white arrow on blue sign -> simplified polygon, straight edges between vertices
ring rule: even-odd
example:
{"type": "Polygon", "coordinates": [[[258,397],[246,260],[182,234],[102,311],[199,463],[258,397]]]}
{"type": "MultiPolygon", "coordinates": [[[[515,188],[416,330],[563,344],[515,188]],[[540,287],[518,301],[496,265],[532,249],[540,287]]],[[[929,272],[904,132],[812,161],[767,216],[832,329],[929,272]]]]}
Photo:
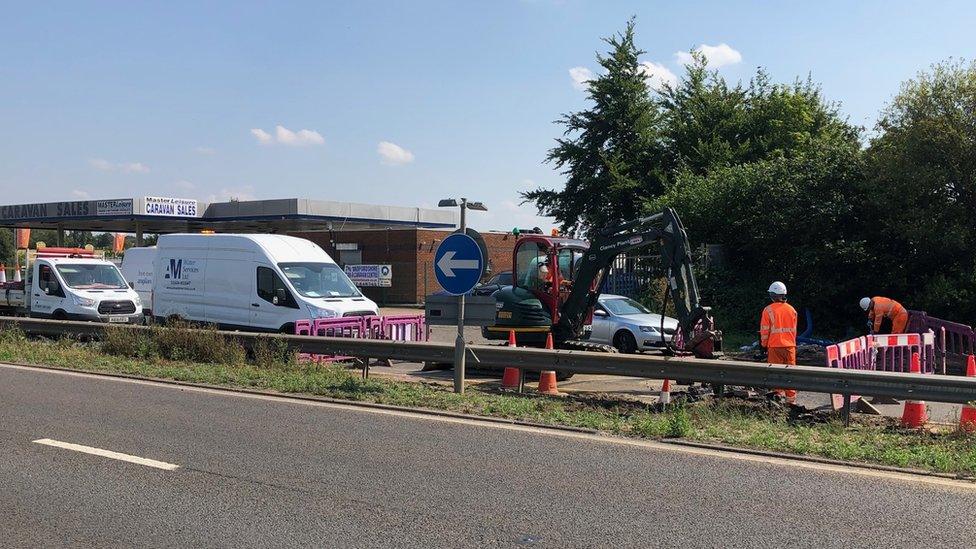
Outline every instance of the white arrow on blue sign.
{"type": "Polygon", "coordinates": [[[485,264],[480,247],[474,239],[465,234],[455,233],[444,239],[437,249],[434,257],[435,273],[438,283],[449,293],[453,295],[462,295],[470,291],[475,287],[482,277],[485,264]]]}

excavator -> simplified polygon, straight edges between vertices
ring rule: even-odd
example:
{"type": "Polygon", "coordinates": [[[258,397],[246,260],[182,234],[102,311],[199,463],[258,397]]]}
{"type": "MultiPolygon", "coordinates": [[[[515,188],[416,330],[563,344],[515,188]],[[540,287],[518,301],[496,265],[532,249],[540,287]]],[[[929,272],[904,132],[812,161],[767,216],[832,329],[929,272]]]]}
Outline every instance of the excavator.
{"type": "Polygon", "coordinates": [[[547,236],[538,231],[520,233],[513,252],[513,285],[504,287],[494,293],[497,308],[495,324],[484,328],[485,338],[496,340],[507,339],[511,330],[516,332],[519,345],[542,346],[551,332],[555,348],[611,352],[617,351],[611,346],[587,341],[593,314],[603,280],[618,255],[638,248],[659,245],[661,261],[668,283],[667,295],[674,305],[678,326],[665,346],[666,352],[678,355],[691,354],[700,358],[715,358],[721,354],[721,332],[716,329],[709,307],[702,306],[692,266],[691,250],[686,231],[674,209],[666,208],[659,213],[593,232],[592,241],[559,236],[547,236]]]}

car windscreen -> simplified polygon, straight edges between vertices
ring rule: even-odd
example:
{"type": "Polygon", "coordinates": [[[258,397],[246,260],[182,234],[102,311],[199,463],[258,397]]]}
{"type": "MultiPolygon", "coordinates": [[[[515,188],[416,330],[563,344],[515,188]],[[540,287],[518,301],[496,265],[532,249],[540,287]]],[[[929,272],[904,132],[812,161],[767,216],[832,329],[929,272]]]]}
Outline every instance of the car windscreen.
{"type": "Polygon", "coordinates": [[[326,298],[359,297],[361,293],[338,265],[330,263],[279,263],[278,265],[296,291],[303,296],[311,298],[326,298]]]}
{"type": "Polygon", "coordinates": [[[629,298],[622,298],[620,299],[615,299],[601,300],[599,303],[611,313],[617,315],[626,315],[647,314],[652,312],[639,303],[629,298]]]}
{"type": "Polygon", "coordinates": [[[120,289],[127,288],[126,282],[119,271],[114,265],[100,264],[60,264],[55,267],[68,288],[81,289],[120,289]]]}

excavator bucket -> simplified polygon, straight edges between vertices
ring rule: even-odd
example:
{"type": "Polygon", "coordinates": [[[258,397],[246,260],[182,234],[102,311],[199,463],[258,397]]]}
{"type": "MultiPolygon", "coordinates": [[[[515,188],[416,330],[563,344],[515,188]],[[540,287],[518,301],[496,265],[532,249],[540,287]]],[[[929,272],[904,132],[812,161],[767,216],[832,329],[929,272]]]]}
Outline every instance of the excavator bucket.
{"type": "Polygon", "coordinates": [[[696,333],[686,347],[695,357],[706,359],[716,359],[722,355],[722,332],[715,330],[703,330],[696,333]]]}

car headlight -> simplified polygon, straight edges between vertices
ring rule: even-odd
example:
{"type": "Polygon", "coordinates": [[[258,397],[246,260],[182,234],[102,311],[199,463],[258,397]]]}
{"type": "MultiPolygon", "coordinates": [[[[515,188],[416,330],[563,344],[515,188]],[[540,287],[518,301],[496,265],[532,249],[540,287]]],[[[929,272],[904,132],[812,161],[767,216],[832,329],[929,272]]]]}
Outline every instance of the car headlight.
{"type": "Polygon", "coordinates": [[[315,307],[313,306],[309,306],[309,312],[313,318],[334,318],[339,316],[337,312],[333,310],[329,309],[315,307]]]}
{"type": "Polygon", "coordinates": [[[651,326],[640,326],[640,330],[643,332],[650,333],[659,333],[659,332],[658,328],[651,326]]]}
{"type": "Polygon", "coordinates": [[[73,300],[76,305],[83,307],[90,308],[96,306],[96,300],[75,295],[73,295],[73,300]]]}

